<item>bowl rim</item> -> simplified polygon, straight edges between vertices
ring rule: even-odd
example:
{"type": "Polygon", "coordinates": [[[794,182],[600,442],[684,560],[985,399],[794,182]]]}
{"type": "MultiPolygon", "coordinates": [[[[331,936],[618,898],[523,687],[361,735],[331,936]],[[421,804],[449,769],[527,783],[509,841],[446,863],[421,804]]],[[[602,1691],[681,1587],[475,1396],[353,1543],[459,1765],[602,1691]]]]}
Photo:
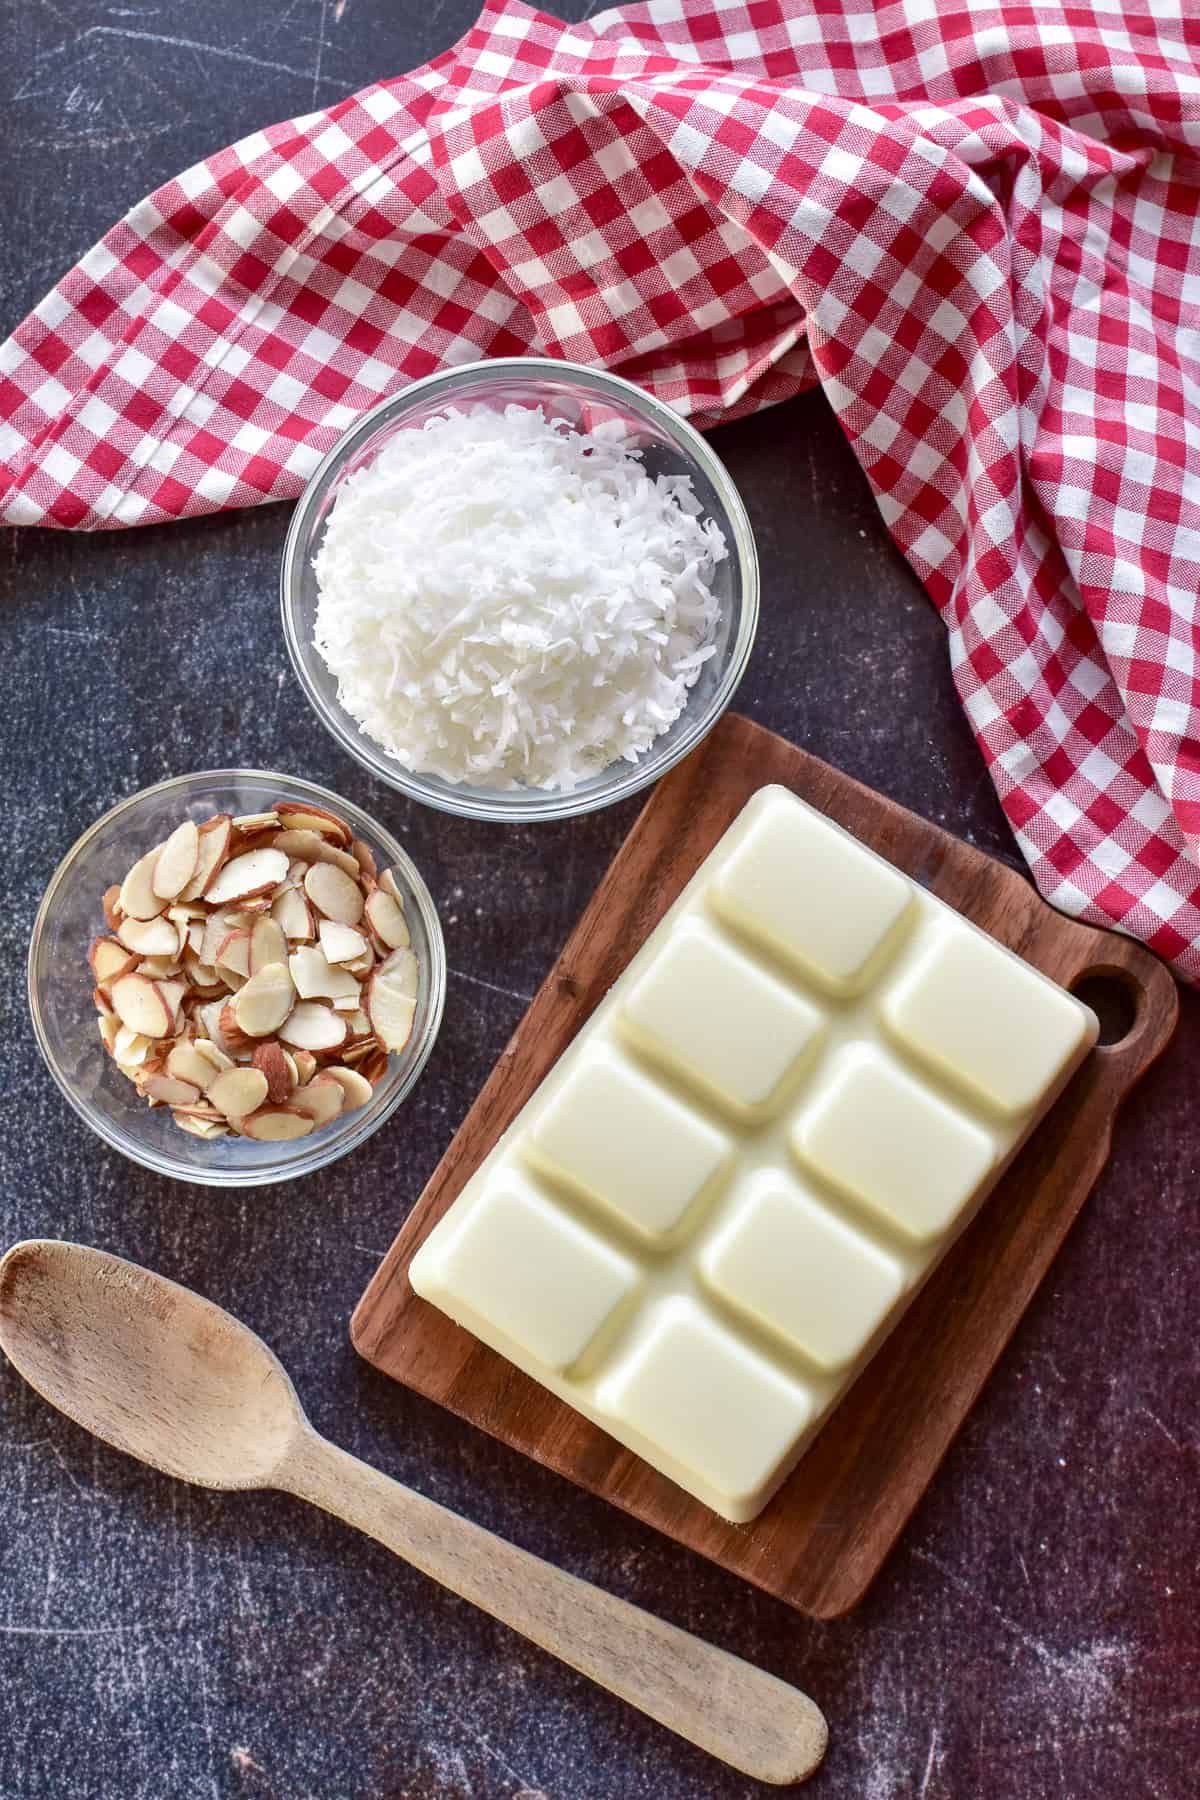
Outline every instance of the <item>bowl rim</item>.
{"type": "Polygon", "coordinates": [[[722,461],[692,423],[645,389],[619,375],[581,363],[549,357],[519,356],[482,359],[433,372],[376,403],[350,424],[316,466],[296,504],[287,533],[280,566],[280,602],[284,636],[290,662],[310,705],[338,743],[377,779],[426,806],[458,817],[522,823],[579,817],[623,801],[660,779],[696,748],[728,708],[744,674],[754,643],[759,616],[760,570],[753,529],[741,494],[722,461]],[[405,770],[376,748],[340,705],[327,703],[310,680],[307,663],[312,646],[302,644],[294,613],[313,513],[338,470],[386,419],[439,389],[453,390],[479,379],[506,372],[545,379],[564,378],[567,386],[592,387],[618,400],[659,427],[700,467],[719,497],[730,526],[742,589],[740,621],[727,666],[709,703],[690,720],[685,706],[677,742],[656,758],[653,748],[622,774],[596,789],[507,791],[430,786],[421,774],[405,770]]]}
{"type": "Polygon", "coordinates": [[[413,860],[394,836],[363,808],[319,784],[280,771],[251,768],[222,768],[195,771],[156,782],[116,802],[79,835],[57,864],[40,900],[31,930],[26,962],[27,1003],[37,1046],[52,1079],[76,1114],[109,1146],[150,1172],[191,1185],[220,1188],[255,1187],[285,1183],[326,1167],[366,1142],[394,1113],[411,1092],[424,1069],[439,1035],[447,993],[448,966],[439,915],[428,886],[413,860]],[[149,1149],[105,1119],[74,1088],[59,1065],[49,1041],[37,976],[38,955],[59,893],[80,856],[104,829],[145,801],[202,783],[234,786],[240,782],[279,783],[332,810],[340,808],[366,822],[374,840],[387,850],[390,866],[397,866],[415,901],[429,947],[429,1009],[410,1068],[396,1086],[377,1116],[345,1131],[293,1140],[289,1147],[312,1146],[285,1160],[284,1166],[181,1168],[169,1154],[149,1149]]]}

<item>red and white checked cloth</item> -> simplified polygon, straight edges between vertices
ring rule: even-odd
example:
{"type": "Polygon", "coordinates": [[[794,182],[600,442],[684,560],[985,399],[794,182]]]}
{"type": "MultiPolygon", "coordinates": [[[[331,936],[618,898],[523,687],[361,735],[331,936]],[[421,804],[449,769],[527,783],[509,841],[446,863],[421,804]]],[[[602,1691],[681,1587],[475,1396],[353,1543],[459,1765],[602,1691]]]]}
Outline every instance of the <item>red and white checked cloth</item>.
{"type": "Polygon", "coordinates": [[[488,354],[536,352],[616,367],[705,426],[765,406],[820,381],[873,486],[885,521],[947,622],[960,697],[1039,887],[1066,912],[1140,936],[1192,981],[1200,974],[1200,12],[1162,0],[995,5],[959,0],[652,0],[567,27],[512,0],[491,0],[473,31],[430,65],[222,150],[145,199],[64,279],[0,352],[0,511],[8,522],[108,529],[296,495],[321,454],[359,412],[414,377],[488,354]]]}

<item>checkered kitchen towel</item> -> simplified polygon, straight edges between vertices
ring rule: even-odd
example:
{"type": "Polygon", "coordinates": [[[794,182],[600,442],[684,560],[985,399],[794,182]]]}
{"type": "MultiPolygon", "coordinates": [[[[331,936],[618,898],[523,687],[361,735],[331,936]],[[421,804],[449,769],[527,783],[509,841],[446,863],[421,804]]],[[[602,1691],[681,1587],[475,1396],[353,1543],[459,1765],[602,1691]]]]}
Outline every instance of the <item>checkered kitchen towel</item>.
{"type": "Polygon", "coordinates": [[[705,426],[769,404],[820,381],[873,485],[885,521],[945,618],[959,691],[1010,820],[1042,892],[1068,912],[1139,935],[1190,980],[1200,979],[1200,11],[1193,0],[1087,0],[995,5],[978,0],[649,0],[569,27],[510,0],[492,0],[473,31],[433,64],[218,152],[141,202],[58,286],[0,352],[0,514],[10,522],[108,529],[296,495],[321,454],[361,409],[435,368],[491,354],[538,352],[616,367],[705,426]]]}

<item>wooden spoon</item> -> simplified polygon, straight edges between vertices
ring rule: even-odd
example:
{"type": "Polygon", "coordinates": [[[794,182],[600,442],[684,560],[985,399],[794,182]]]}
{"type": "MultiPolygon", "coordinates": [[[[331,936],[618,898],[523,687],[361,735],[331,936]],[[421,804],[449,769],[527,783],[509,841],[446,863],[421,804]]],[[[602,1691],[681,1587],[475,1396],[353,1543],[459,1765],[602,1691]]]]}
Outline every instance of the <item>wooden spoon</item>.
{"type": "Polygon", "coordinates": [[[820,1764],[828,1740],[824,1716],[809,1698],[779,1679],[500,1539],[352,1457],[312,1430],[283,1366],[261,1339],[217,1305],[148,1270],[96,1249],[54,1239],[15,1244],[0,1262],[0,1347],[35,1389],[66,1415],[109,1443],[169,1475],[203,1487],[233,1490],[274,1487],[306,1499],[357,1528],[653,1718],[747,1775],[778,1786],[803,1780],[820,1764]]]}

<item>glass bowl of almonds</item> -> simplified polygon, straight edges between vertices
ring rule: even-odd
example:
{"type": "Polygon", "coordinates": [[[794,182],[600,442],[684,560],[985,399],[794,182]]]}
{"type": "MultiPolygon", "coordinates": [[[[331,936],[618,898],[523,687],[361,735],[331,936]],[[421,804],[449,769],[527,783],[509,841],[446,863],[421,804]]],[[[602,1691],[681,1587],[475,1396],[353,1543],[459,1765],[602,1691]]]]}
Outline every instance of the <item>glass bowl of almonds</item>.
{"type": "Polygon", "coordinates": [[[164,781],[121,802],[83,834],[54,873],[34,923],[28,970],[31,1014],[40,1049],[66,1100],[107,1143],[156,1173],[203,1185],[248,1187],[284,1180],[321,1168],[363,1143],[402,1103],[422,1071],[440,1026],[446,983],[445,951],[434,903],[417,869],[397,842],[365,813],[319,786],[276,773],[220,769],[164,781]]]}

